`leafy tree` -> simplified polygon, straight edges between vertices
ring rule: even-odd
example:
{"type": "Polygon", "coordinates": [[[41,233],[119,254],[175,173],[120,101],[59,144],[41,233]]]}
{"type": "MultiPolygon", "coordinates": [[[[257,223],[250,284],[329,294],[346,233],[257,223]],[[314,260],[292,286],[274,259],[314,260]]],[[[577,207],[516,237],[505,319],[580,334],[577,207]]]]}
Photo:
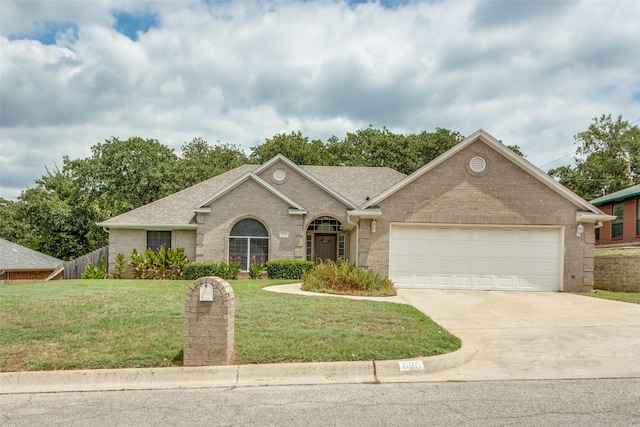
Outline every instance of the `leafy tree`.
{"type": "Polygon", "coordinates": [[[328,148],[330,154],[329,158],[334,158],[340,163],[351,166],[386,166],[404,173],[408,175],[463,140],[463,136],[456,132],[440,128],[432,133],[424,131],[418,134],[395,134],[386,128],[376,129],[370,127],[348,134],[343,141],[334,138],[329,141],[328,148]]]}
{"type": "Polygon", "coordinates": [[[198,183],[247,163],[248,163],[248,158],[237,146],[229,144],[210,145],[208,142],[201,138],[194,138],[191,142],[183,144],[181,148],[182,152],[182,157],[178,164],[176,179],[180,180],[184,188],[198,183]]]}
{"type": "Polygon", "coordinates": [[[575,166],[564,166],[550,170],[548,173],[568,188],[588,200],[623,189],[629,186],[640,183],[640,128],[631,125],[620,116],[614,121],[610,115],[603,115],[598,118],[594,118],[587,130],[574,136],[575,142],[582,144],[576,149],[575,166]]]}
{"type": "Polygon", "coordinates": [[[267,140],[262,144],[251,148],[250,161],[257,163],[264,163],[280,153],[298,165],[324,165],[331,164],[331,159],[327,157],[327,153],[325,145],[322,141],[318,140],[309,141],[308,137],[304,137],[300,131],[287,134],[278,134],[267,140]]]}
{"type": "Polygon", "coordinates": [[[95,204],[102,217],[108,218],[141,206],[168,195],[182,188],[180,181],[175,179],[178,168],[178,157],[171,149],[155,140],[133,137],[123,141],[117,138],[112,138],[103,143],[92,146],[92,157],[84,159],[74,160],[65,157],[64,171],[71,174],[74,180],[95,204]]]}

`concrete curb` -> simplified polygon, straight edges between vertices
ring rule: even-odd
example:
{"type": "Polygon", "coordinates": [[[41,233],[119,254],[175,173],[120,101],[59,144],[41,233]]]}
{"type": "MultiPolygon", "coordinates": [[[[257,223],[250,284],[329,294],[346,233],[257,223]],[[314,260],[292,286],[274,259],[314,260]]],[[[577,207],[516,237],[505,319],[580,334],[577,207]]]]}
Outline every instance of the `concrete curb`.
{"type": "Polygon", "coordinates": [[[445,371],[459,366],[471,360],[476,352],[473,348],[463,347],[455,352],[437,356],[410,360],[415,361],[421,360],[424,366],[422,370],[400,371],[400,363],[405,361],[371,361],[303,363],[187,367],[83,370],[71,371],[25,372],[0,373],[0,394],[15,394],[69,392],[208,388],[224,388],[281,385],[344,384],[370,383],[417,382],[430,381],[430,374],[445,371]]]}

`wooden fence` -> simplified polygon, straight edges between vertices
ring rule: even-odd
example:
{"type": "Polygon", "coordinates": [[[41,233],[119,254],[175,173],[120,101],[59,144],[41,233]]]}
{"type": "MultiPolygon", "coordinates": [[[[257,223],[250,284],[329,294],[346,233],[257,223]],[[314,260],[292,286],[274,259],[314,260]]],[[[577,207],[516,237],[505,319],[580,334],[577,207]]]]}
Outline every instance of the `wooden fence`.
{"type": "MultiPolygon", "coordinates": [[[[101,266],[101,258],[104,258],[108,266],[108,262],[108,245],[97,250],[70,261],[64,263],[64,279],[80,279],[90,261],[93,266],[101,266]]],[[[107,274],[108,272],[108,267],[107,268],[107,274]]]]}

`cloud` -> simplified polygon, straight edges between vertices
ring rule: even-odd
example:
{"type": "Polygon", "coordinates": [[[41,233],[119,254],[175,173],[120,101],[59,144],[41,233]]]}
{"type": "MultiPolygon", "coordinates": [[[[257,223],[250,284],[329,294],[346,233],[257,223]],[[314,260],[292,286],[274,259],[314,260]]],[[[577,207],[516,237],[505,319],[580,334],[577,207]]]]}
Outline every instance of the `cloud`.
{"type": "Polygon", "coordinates": [[[295,1],[225,2],[105,1],[28,2],[9,0],[1,3],[0,68],[0,197],[15,197],[44,173],[44,165],[60,164],[63,154],[73,158],[90,156],[90,146],[113,136],[155,138],[175,149],[195,137],[236,144],[247,150],[277,133],[299,130],[314,140],[337,136],[371,125],[399,132],[418,132],[442,127],[470,134],[481,127],[506,143],[520,145],[530,161],[541,166],[574,151],[572,136],[586,128],[593,117],[603,114],[622,114],[629,122],[638,119],[640,84],[640,27],[640,2],[544,2],[454,1],[423,2],[295,1]]]}

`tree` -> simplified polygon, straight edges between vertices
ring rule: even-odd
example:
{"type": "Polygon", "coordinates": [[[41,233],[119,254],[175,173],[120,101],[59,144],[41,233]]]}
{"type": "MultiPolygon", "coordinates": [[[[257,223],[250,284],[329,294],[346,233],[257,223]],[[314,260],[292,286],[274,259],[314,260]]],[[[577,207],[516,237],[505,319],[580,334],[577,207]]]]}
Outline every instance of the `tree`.
{"type": "Polygon", "coordinates": [[[250,161],[261,164],[266,162],[276,155],[281,154],[298,165],[327,165],[332,164],[324,143],[318,140],[309,141],[308,137],[304,137],[300,131],[287,134],[277,134],[260,145],[251,148],[250,161]]]}
{"type": "Polygon", "coordinates": [[[72,160],[65,156],[63,172],[71,174],[73,180],[80,185],[81,191],[87,194],[89,199],[93,202],[103,218],[108,218],[144,205],[182,189],[181,181],[175,179],[178,168],[178,158],[173,150],[153,139],[143,139],[136,136],[123,141],[115,137],[92,147],[92,157],[84,159],[72,160]]]}
{"type": "Polygon", "coordinates": [[[237,146],[229,144],[210,145],[208,142],[201,138],[194,138],[191,142],[183,144],[181,148],[182,152],[182,157],[178,163],[178,172],[176,179],[180,180],[184,188],[198,183],[247,163],[248,163],[248,158],[237,146]]]}
{"type": "Polygon", "coordinates": [[[610,115],[603,115],[598,118],[594,118],[587,130],[574,136],[575,142],[582,144],[576,149],[575,166],[564,166],[550,170],[548,173],[568,188],[588,200],[623,189],[640,182],[640,128],[631,125],[620,116],[614,121],[610,115]]]}

